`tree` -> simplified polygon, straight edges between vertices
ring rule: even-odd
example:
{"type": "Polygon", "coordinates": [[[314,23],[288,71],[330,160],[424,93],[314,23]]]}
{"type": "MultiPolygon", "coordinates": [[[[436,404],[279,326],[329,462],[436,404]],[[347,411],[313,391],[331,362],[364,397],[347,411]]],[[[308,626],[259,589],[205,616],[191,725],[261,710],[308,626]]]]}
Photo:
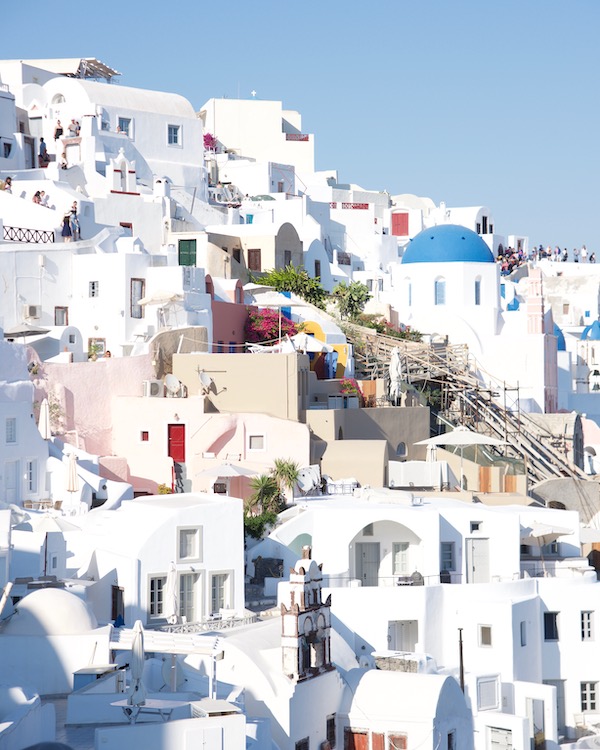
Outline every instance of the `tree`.
{"type": "Polygon", "coordinates": [[[263,474],[250,479],[250,485],[253,491],[249,499],[249,504],[248,512],[252,508],[258,508],[259,514],[268,513],[276,513],[279,511],[281,504],[278,485],[274,477],[270,475],[263,474]]]}
{"type": "Polygon", "coordinates": [[[288,501],[290,494],[293,501],[293,493],[298,481],[299,475],[299,464],[290,459],[275,459],[272,474],[277,483],[280,495],[288,501]]]}
{"type": "Polygon", "coordinates": [[[358,317],[363,310],[370,296],[370,293],[366,285],[361,282],[353,281],[348,285],[344,282],[340,282],[333,290],[333,296],[336,300],[339,313],[341,318],[353,320],[358,317]]]}
{"type": "Polygon", "coordinates": [[[314,278],[310,277],[305,268],[298,268],[291,264],[282,269],[271,269],[259,278],[252,277],[252,281],[263,285],[272,286],[275,290],[280,292],[287,291],[295,294],[306,301],[324,310],[327,295],[320,282],[320,278],[314,278]]]}

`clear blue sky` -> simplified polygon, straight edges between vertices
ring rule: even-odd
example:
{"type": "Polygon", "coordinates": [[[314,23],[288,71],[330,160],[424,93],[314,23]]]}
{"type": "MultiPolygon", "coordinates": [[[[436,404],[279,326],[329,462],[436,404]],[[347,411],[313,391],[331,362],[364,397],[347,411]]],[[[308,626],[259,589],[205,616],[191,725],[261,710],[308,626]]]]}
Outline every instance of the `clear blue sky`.
{"type": "Polygon", "coordinates": [[[249,98],[253,89],[261,99],[281,100],[286,108],[301,112],[304,132],[315,133],[317,169],[337,169],[341,182],[353,182],[370,189],[414,193],[455,206],[488,204],[494,216],[497,232],[529,235],[531,242],[573,247],[583,244],[600,252],[598,129],[600,0],[328,0],[231,2],[110,0],[53,6],[45,0],[23,3],[12,0],[2,7],[2,58],[94,56],[122,72],[121,84],[175,92],[187,97],[197,109],[210,97],[249,98]]]}

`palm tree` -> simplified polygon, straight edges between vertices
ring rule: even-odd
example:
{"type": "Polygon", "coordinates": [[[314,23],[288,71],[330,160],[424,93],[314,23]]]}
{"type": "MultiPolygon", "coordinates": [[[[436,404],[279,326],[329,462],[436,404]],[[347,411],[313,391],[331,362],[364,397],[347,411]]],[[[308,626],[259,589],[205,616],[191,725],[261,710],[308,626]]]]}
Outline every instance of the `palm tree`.
{"type": "Polygon", "coordinates": [[[290,459],[275,459],[272,474],[277,484],[279,492],[288,502],[290,498],[293,503],[294,491],[297,484],[299,476],[299,464],[290,459]]]}
{"type": "Polygon", "coordinates": [[[267,512],[278,512],[280,504],[279,489],[274,476],[263,474],[252,478],[250,481],[250,485],[253,491],[249,499],[250,507],[257,507],[260,514],[267,512]]]}

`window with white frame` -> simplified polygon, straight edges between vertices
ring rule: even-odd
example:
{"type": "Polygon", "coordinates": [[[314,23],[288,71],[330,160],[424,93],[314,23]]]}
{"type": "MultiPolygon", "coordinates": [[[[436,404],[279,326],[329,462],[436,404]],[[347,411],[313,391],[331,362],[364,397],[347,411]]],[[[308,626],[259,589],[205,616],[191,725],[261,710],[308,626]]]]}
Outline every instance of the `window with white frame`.
{"type": "Polygon", "coordinates": [[[183,619],[184,622],[192,622],[196,621],[196,600],[195,591],[198,578],[197,574],[193,573],[183,573],[179,575],[179,614],[183,619]]]}
{"type": "Polygon", "coordinates": [[[392,544],[393,566],[393,575],[408,575],[409,571],[408,556],[409,546],[409,542],[397,542],[392,544]]]}
{"type": "Polygon", "coordinates": [[[434,303],[437,307],[437,305],[446,305],[446,284],[445,279],[441,278],[434,281],[434,303]]]}
{"type": "Polygon", "coordinates": [[[492,627],[489,625],[479,625],[479,645],[485,647],[492,646],[492,627]]]}
{"type": "Polygon", "coordinates": [[[118,117],[118,121],[117,130],[131,138],[133,138],[133,121],[131,118],[123,117],[118,117]]]}
{"type": "Polygon", "coordinates": [[[266,442],[264,433],[260,435],[254,434],[256,435],[249,435],[248,440],[248,450],[264,451],[266,442]]]}
{"type": "Polygon", "coordinates": [[[90,298],[99,296],[99,281],[90,281],[89,284],[89,296],[90,298]]]}
{"type": "Polygon", "coordinates": [[[140,319],[144,318],[144,307],[139,304],[139,300],[143,298],[145,293],[145,280],[138,278],[130,278],[130,314],[131,318],[140,319]]]}
{"type": "Polygon", "coordinates": [[[37,477],[37,459],[28,459],[26,462],[26,485],[28,493],[37,493],[37,484],[38,486],[37,477]]]}
{"type": "Polygon", "coordinates": [[[593,611],[581,611],[581,641],[593,640],[593,611]]]}
{"type": "Polygon", "coordinates": [[[195,560],[197,561],[201,560],[201,527],[185,527],[178,530],[179,534],[178,543],[178,557],[179,561],[195,560]]]}
{"type": "Polygon", "coordinates": [[[441,542],[441,570],[450,571],[455,571],[455,542],[441,542]]]}
{"type": "Polygon", "coordinates": [[[544,639],[547,641],[559,641],[558,618],[558,612],[544,612],[544,639]]]}
{"type": "Polygon", "coordinates": [[[167,135],[168,145],[181,146],[181,127],[178,125],[168,124],[168,130],[167,135]]]}
{"type": "Polygon", "coordinates": [[[230,595],[230,577],[228,573],[216,573],[211,576],[211,614],[218,614],[220,610],[230,608],[231,604],[230,595]]]}
{"type": "Polygon", "coordinates": [[[159,576],[150,578],[149,605],[149,613],[151,617],[158,617],[162,616],[164,609],[164,597],[166,585],[166,576],[159,576]]]}
{"type": "Polygon", "coordinates": [[[500,693],[497,677],[482,677],[477,679],[477,706],[478,710],[490,710],[499,709],[499,697],[500,693]]]}
{"type": "Polygon", "coordinates": [[[7,417],[5,423],[5,442],[8,444],[15,444],[17,441],[17,421],[15,417],[7,417]]]}
{"type": "Polygon", "coordinates": [[[580,685],[581,707],[581,711],[585,712],[588,711],[596,711],[597,701],[596,702],[597,690],[597,682],[581,682],[580,685]]]}

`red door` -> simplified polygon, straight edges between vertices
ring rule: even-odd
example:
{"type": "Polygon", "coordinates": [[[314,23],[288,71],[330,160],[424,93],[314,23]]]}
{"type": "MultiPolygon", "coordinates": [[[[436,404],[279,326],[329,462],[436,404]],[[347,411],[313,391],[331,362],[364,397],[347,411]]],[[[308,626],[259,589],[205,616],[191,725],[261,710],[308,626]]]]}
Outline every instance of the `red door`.
{"type": "Polygon", "coordinates": [[[185,463],[185,426],[180,424],[168,424],[168,455],[176,462],[181,463],[185,463]]]}

